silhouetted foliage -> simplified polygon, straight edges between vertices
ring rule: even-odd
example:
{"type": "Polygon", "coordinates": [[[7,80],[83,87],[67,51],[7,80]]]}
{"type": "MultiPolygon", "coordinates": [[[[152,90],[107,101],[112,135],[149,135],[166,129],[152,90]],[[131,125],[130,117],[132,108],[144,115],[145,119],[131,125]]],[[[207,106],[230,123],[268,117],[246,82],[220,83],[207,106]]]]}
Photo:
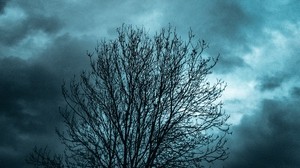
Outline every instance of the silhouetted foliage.
{"type": "Polygon", "coordinates": [[[225,145],[229,127],[226,123],[228,116],[224,114],[221,103],[218,99],[225,87],[223,81],[218,80],[213,85],[208,81],[207,77],[218,60],[202,56],[204,51],[208,46],[205,41],[194,41],[194,36],[190,30],[186,43],[179,37],[174,29],[170,27],[163,29],[152,38],[146,33],[144,29],[134,28],[130,26],[123,26],[117,29],[118,39],[100,42],[96,48],[94,54],[89,54],[91,70],[82,72],[79,80],[73,79],[67,88],[65,83],[62,88],[67,107],[61,111],[66,130],[57,132],[66,148],[63,156],[50,157],[47,150],[35,150],[30,157],[30,162],[37,167],[159,167],[202,167],[203,163],[226,159],[228,155],[225,145]]]}

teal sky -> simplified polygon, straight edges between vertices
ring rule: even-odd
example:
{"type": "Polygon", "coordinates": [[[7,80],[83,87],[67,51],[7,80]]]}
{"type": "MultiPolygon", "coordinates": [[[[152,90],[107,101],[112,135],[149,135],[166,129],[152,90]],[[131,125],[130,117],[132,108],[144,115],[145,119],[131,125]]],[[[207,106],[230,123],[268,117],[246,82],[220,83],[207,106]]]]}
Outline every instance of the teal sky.
{"type": "Polygon", "coordinates": [[[191,0],[187,1],[179,0],[147,0],[143,1],[135,0],[120,1],[116,0],[55,0],[51,1],[35,0],[0,0],[0,165],[5,168],[26,167],[23,157],[36,145],[45,145],[54,146],[54,151],[60,148],[54,129],[60,126],[58,110],[58,106],[63,105],[60,89],[63,79],[68,79],[82,70],[88,67],[88,59],[85,55],[86,50],[93,50],[99,40],[115,38],[116,34],[115,29],[124,23],[138,26],[142,26],[152,34],[171,23],[183,38],[187,37],[188,29],[192,29],[198,38],[208,41],[210,46],[206,54],[212,56],[216,56],[220,53],[221,57],[219,62],[210,78],[213,82],[217,78],[222,79],[229,84],[222,98],[226,112],[231,115],[229,122],[233,124],[232,130],[233,134],[229,138],[230,156],[228,160],[220,163],[226,168],[245,168],[262,167],[267,168],[300,167],[300,47],[300,0],[191,0]]]}

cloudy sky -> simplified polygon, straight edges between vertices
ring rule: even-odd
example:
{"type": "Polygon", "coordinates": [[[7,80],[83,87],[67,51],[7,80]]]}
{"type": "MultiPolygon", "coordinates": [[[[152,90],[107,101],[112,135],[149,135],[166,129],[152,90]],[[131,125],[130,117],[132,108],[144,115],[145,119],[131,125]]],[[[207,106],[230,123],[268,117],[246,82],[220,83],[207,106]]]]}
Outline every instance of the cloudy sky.
{"type": "Polygon", "coordinates": [[[226,168],[252,168],[256,167],[273,168],[285,167],[292,168],[300,167],[300,0],[188,0],[147,0],[143,1],[135,0],[83,0],[55,0],[51,1],[33,0],[0,0],[0,165],[4,168],[26,167],[24,161],[25,156],[30,152],[35,145],[41,146],[46,145],[54,149],[59,148],[55,128],[60,126],[60,118],[58,112],[58,107],[63,105],[60,87],[64,79],[68,79],[87,67],[88,59],[85,55],[86,50],[92,50],[98,41],[104,38],[108,39],[116,37],[115,29],[124,23],[145,27],[151,33],[170,24],[176,27],[179,34],[183,37],[187,36],[187,32],[191,27],[198,38],[204,39],[210,43],[207,53],[213,56],[221,53],[221,60],[215,69],[213,78],[220,78],[226,81],[228,86],[223,95],[224,107],[227,113],[231,115],[230,121],[233,133],[229,138],[230,155],[229,159],[221,163],[226,168]]]}

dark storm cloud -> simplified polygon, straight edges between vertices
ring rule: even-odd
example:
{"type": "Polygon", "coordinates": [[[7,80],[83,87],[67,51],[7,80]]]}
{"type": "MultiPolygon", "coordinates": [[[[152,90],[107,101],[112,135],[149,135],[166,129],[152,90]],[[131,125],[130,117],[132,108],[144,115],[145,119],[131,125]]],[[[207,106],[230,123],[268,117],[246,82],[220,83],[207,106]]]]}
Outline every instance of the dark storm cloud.
{"type": "Polygon", "coordinates": [[[212,4],[208,9],[204,16],[206,24],[207,24],[206,29],[213,33],[213,32],[217,34],[225,40],[227,41],[228,40],[233,42],[234,43],[241,42],[239,41],[244,41],[245,36],[241,32],[243,27],[250,25],[252,21],[250,17],[245,13],[240,5],[234,2],[226,1],[219,1],[217,2],[212,4]]]}
{"type": "Polygon", "coordinates": [[[237,68],[246,66],[240,54],[248,50],[248,45],[249,41],[248,34],[245,32],[251,27],[256,27],[257,25],[252,16],[246,12],[238,2],[232,1],[226,1],[215,0],[211,1],[195,1],[188,3],[182,1],[178,1],[169,7],[171,12],[167,12],[166,21],[173,23],[183,30],[190,26],[198,37],[203,39],[209,42],[211,47],[208,51],[210,55],[214,56],[221,52],[220,63],[219,61],[220,66],[216,66],[216,70],[220,73],[226,73],[231,72],[237,68]],[[176,18],[171,16],[176,12],[176,18]]]}
{"type": "Polygon", "coordinates": [[[286,74],[282,74],[278,73],[276,75],[264,76],[257,80],[260,81],[259,88],[262,91],[271,91],[281,86],[285,81],[288,77],[286,74]]]}
{"type": "Polygon", "coordinates": [[[59,147],[58,139],[53,130],[60,125],[60,116],[58,110],[58,106],[65,107],[61,93],[61,85],[64,80],[68,82],[75,74],[79,76],[80,71],[86,69],[89,62],[85,52],[97,43],[89,42],[88,37],[84,40],[79,39],[66,34],[53,39],[53,42],[37,57],[32,58],[27,61],[16,57],[5,57],[0,59],[0,129],[5,131],[0,133],[0,165],[5,165],[10,168],[17,167],[21,165],[25,165],[24,161],[25,157],[32,149],[35,145],[40,146],[47,145],[51,146],[52,150],[59,147]]]}
{"type": "Polygon", "coordinates": [[[55,74],[57,74],[66,80],[72,77],[73,75],[78,74],[83,70],[88,69],[89,61],[87,54],[87,52],[93,52],[93,50],[96,45],[96,41],[91,40],[89,41],[90,37],[87,37],[80,39],[73,37],[68,34],[63,35],[59,36],[53,40],[52,45],[49,45],[47,49],[46,49],[41,53],[41,57],[34,59],[38,64],[43,66],[50,70],[55,74]]]}
{"type": "Polygon", "coordinates": [[[54,17],[42,16],[31,16],[27,18],[26,19],[11,23],[3,24],[0,28],[0,37],[1,35],[0,43],[11,46],[14,45],[22,40],[27,37],[33,35],[38,31],[42,31],[46,33],[52,34],[56,32],[62,27],[62,23],[58,19],[54,17]]]}
{"type": "Polygon", "coordinates": [[[293,95],[295,97],[300,97],[300,87],[293,87],[291,91],[291,95],[293,95]]]}
{"type": "Polygon", "coordinates": [[[229,160],[226,162],[225,167],[232,168],[241,168],[239,167],[248,168],[258,167],[273,168],[280,168],[284,167],[295,168],[300,166],[300,137],[299,130],[300,124],[299,120],[300,116],[299,103],[300,105],[299,88],[296,88],[291,91],[295,94],[289,98],[275,99],[265,99],[262,103],[261,110],[253,115],[244,117],[239,126],[234,127],[233,132],[234,134],[231,141],[231,154],[229,160]]]}
{"type": "Polygon", "coordinates": [[[24,158],[24,154],[33,148],[28,146],[35,144],[39,144],[43,141],[47,141],[43,136],[53,136],[54,131],[54,127],[57,123],[58,113],[58,106],[61,100],[60,91],[60,83],[59,78],[48,70],[36,64],[25,61],[18,58],[9,57],[9,58],[0,58],[0,98],[1,102],[0,107],[0,129],[2,130],[0,133],[0,162],[1,166],[6,165],[11,168],[14,165],[22,165],[24,158]]]}
{"type": "MultiPolygon", "coordinates": [[[[273,91],[278,88],[282,87],[286,87],[290,84],[287,84],[292,80],[300,80],[300,76],[299,75],[300,71],[299,67],[300,59],[299,55],[300,53],[298,47],[299,44],[295,41],[292,40],[285,43],[288,47],[288,50],[283,52],[285,56],[282,56],[283,54],[279,52],[267,53],[265,54],[270,54],[268,59],[273,59],[279,62],[274,65],[270,65],[272,66],[267,68],[265,67],[262,68],[266,70],[265,72],[261,72],[257,74],[257,79],[256,79],[258,83],[257,88],[261,91],[273,91]]],[[[288,35],[287,38],[291,38],[292,35],[288,35]]],[[[268,51],[272,50],[271,48],[270,50],[266,50],[268,51]]]]}
{"type": "Polygon", "coordinates": [[[8,3],[9,0],[0,0],[0,15],[3,14],[5,8],[7,3],[8,3]]]}

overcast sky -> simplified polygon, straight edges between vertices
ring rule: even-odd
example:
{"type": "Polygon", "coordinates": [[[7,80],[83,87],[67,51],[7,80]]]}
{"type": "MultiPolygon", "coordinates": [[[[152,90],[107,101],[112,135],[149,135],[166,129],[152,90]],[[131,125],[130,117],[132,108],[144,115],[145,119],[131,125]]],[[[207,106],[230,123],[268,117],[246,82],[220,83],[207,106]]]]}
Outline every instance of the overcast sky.
{"type": "Polygon", "coordinates": [[[151,33],[171,24],[176,27],[178,32],[182,37],[186,37],[188,31],[191,27],[197,37],[208,41],[211,45],[206,54],[214,56],[220,53],[221,59],[214,72],[213,78],[220,78],[226,81],[228,86],[222,98],[226,112],[231,115],[232,130],[233,134],[229,138],[230,155],[229,159],[221,163],[226,168],[280,168],[284,167],[293,168],[300,167],[300,0],[173,0],[148,0],[144,1],[136,0],[24,0],[0,0],[0,167],[7,168],[18,168],[25,167],[24,158],[32,149],[36,145],[40,146],[47,145],[52,148],[59,149],[55,128],[61,126],[58,107],[63,105],[60,88],[64,78],[68,79],[82,70],[87,68],[88,59],[85,55],[86,50],[92,50],[98,41],[104,38],[109,39],[116,37],[115,29],[125,23],[144,27],[151,33]]]}

